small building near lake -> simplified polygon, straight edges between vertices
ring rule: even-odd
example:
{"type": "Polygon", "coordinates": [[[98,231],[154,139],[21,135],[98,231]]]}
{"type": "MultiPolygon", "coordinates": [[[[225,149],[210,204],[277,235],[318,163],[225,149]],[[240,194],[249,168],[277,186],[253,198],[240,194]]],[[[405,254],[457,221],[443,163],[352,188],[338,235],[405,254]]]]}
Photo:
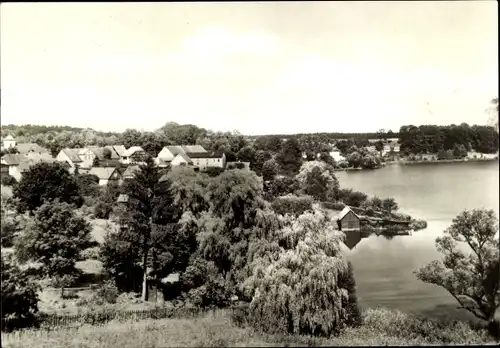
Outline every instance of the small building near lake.
{"type": "Polygon", "coordinates": [[[360,231],[361,224],[361,220],[359,216],[350,209],[347,205],[336,217],[337,222],[338,224],[339,230],[346,232],[353,231],[360,231]]]}

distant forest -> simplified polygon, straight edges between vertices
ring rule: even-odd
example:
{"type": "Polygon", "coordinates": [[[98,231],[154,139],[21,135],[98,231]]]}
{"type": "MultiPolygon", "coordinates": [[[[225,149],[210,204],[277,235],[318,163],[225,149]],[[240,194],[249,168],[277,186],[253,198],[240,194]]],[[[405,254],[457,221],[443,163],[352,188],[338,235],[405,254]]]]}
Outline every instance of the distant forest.
{"type": "MultiPolygon", "coordinates": [[[[499,136],[497,131],[494,127],[476,125],[470,126],[466,124],[445,126],[425,125],[420,126],[406,125],[401,127],[398,133],[382,130],[370,133],[322,133],[246,136],[236,132],[216,132],[188,124],[182,125],[173,122],[169,122],[154,132],[143,132],[133,129],[128,129],[122,133],[116,132],[102,132],[91,129],[66,126],[16,125],[2,125],[1,130],[2,136],[12,134],[19,143],[26,142],[34,142],[49,149],[54,156],[62,149],[66,147],[73,148],[94,145],[100,146],[122,144],[128,148],[135,145],[141,146],[154,157],[165,145],[190,144],[200,144],[210,151],[223,151],[227,154],[228,160],[236,160],[237,154],[242,148],[250,146],[257,150],[278,151],[283,139],[296,139],[302,151],[315,153],[328,151],[332,144],[338,143],[342,139],[349,139],[351,143],[359,147],[368,145],[368,139],[377,139],[382,140],[398,137],[402,153],[407,154],[436,153],[453,149],[458,146],[468,151],[473,150],[485,153],[494,153],[498,151],[499,145],[499,136]]],[[[344,150],[345,141],[341,143],[340,149],[344,150]]]]}

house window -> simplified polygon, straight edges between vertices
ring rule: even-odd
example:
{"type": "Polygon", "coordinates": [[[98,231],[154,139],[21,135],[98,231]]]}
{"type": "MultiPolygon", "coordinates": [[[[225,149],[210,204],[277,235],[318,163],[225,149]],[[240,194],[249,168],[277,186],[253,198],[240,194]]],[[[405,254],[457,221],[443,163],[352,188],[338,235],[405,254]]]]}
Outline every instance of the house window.
{"type": "Polygon", "coordinates": [[[220,162],[220,159],[217,159],[217,162],[220,162]]]}

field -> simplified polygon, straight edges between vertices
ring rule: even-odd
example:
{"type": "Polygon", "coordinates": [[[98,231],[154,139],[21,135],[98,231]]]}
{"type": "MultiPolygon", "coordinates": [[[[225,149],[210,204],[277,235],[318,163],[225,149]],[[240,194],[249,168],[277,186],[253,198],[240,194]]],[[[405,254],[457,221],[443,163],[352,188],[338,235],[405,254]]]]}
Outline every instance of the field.
{"type": "Polygon", "coordinates": [[[59,328],[48,331],[24,331],[2,334],[2,346],[6,347],[75,348],[91,347],[128,348],[153,347],[197,347],[201,346],[212,347],[243,346],[326,346],[347,345],[351,346],[370,345],[405,345],[428,344],[493,344],[484,331],[476,331],[465,323],[443,324],[427,320],[419,321],[406,314],[380,309],[367,311],[363,314],[365,324],[361,328],[348,329],[338,336],[331,338],[316,338],[304,336],[280,335],[270,335],[256,332],[249,327],[236,327],[231,320],[229,311],[218,311],[214,314],[209,314],[193,319],[171,319],[110,322],[101,326],[84,325],[72,328],[59,328]]]}

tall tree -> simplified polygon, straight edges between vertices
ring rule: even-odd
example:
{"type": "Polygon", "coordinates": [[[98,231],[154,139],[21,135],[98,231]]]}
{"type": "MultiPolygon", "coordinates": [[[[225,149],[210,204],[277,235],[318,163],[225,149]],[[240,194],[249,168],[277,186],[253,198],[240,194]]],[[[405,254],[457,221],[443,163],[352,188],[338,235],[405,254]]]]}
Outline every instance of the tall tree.
{"type": "Polygon", "coordinates": [[[122,192],[128,195],[128,201],[123,212],[120,215],[120,224],[128,230],[141,247],[143,280],[142,291],[142,296],[143,300],[147,300],[148,294],[148,256],[151,246],[151,235],[155,210],[155,198],[156,188],[160,178],[160,174],[152,158],[148,157],[144,165],[140,165],[140,170],[136,171],[133,178],[125,181],[122,187],[122,192]]]}
{"type": "Polygon", "coordinates": [[[277,157],[277,160],[283,172],[288,175],[296,175],[298,172],[303,161],[301,148],[296,138],[292,137],[283,143],[282,148],[280,152],[277,157]]]}
{"type": "Polygon", "coordinates": [[[90,238],[90,225],[84,218],[76,216],[71,205],[64,202],[56,202],[47,202],[35,211],[34,220],[28,224],[24,232],[15,241],[15,251],[16,255],[20,261],[24,262],[28,261],[39,262],[43,265],[42,271],[45,275],[53,278],[58,283],[64,286],[65,279],[70,279],[78,273],[75,266],[79,253],[91,245],[90,238]]]}
{"type": "Polygon", "coordinates": [[[475,209],[471,211],[464,211],[455,218],[451,226],[445,230],[445,236],[436,238],[436,245],[439,252],[443,254],[443,259],[434,261],[415,272],[416,276],[422,281],[440,286],[448,291],[457,301],[461,307],[469,311],[477,317],[486,321],[493,327],[499,325],[495,321],[495,313],[500,305],[500,285],[499,252],[500,246],[498,238],[498,220],[492,210],[475,209]],[[469,253],[464,252],[468,249],[469,253]]]}
{"type": "Polygon", "coordinates": [[[339,185],[338,181],[334,173],[333,167],[326,164],[326,163],[318,161],[309,161],[311,162],[306,162],[301,166],[300,171],[296,178],[302,190],[302,192],[313,197],[317,200],[321,201],[325,201],[328,199],[335,199],[339,185]]]}
{"type": "Polygon", "coordinates": [[[17,199],[17,207],[18,212],[23,213],[26,211],[32,211],[41,206],[44,201],[50,201],[58,199],[62,202],[66,202],[80,207],[83,203],[83,198],[80,193],[79,187],[76,181],[62,165],[57,163],[49,163],[41,162],[30,167],[23,175],[18,185],[14,186],[13,197],[17,199]]]}

